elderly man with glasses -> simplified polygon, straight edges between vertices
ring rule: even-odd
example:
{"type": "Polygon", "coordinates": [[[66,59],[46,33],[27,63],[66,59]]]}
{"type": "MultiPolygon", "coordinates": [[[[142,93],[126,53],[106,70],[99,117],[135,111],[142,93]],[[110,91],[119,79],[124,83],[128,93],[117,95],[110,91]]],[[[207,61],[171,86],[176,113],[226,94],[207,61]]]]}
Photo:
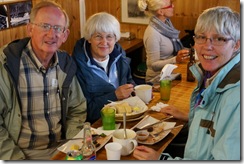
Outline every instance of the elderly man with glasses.
{"type": "Polygon", "coordinates": [[[86,100],[76,77],[76,64],[68,53],[57,49],[66,41],[69,34],[69,17],[59,4],[49,1],[42,1],[34,6],[31,11],[30,18],[30,22],[27,26],[27,31],[30,37],[14,41],[0,49],[0,130],[0,160],[16,160],[25,159],[46,160],[50,159],[57,149],[57,147],[60,143],[59,140],[74,137],[80,130],[78,127],[86,120],[86,100]]]}

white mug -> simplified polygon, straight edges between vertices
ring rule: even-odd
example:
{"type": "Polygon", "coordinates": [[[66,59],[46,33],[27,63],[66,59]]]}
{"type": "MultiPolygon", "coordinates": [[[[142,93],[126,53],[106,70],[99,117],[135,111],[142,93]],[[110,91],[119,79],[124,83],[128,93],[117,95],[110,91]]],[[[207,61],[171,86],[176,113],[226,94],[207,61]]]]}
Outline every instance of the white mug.
{"type": "Polygon", "coordinates": [[[127,137],[128,138],[124,139],[124,129],[118,129],[113,132],[113,142],[116,142],[121,144],[122,146],[121,155],[124,156],[131,154],[134,150],[138,144],[136,140],[136,135],[138,134],[134,133],[136,132],[130,129],[126,129],[127,137]]]}
{"type": "Polygon", "coordinates": [[[138,96],[144,103],[148,104],[152,98],[152,87],[151,85],[144,84],[140,85],[135,86],[134,90],[135,89],[136,96],[138,96]]]}

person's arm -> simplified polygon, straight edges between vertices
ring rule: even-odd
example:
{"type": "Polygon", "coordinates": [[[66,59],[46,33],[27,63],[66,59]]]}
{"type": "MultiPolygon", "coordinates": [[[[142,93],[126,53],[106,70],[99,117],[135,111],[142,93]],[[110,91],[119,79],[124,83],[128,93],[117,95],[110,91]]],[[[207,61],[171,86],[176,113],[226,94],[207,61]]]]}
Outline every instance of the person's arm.
{"type": "Polygon", "coordinates": [[[177,56],[173,56],[173,45],[170,39],[164,36],[157,31],[153,28],[149,26],[146,30],[144,34],[144,38],[143,38],[147,56],[147,65],[151,67],[155,72],[161,71],[163,67],[167,64],[172,64],[184,62],[189,60],[189,49],[185,48],[182,49],[177,52],[177,56]]]}
{"type": "MultiPolygon", "coordinates": [[[[91,122],[92,123],[101,117],[100,112],[100,111],[104,106],[105,105],[109,103],[108,99],[109,100],[113,101],[117,101],[117,99],[115,93],[115,88],[110,84],[106,83],[106,87],[104,83],[105,82],[96,81],[94,85],[92,82],[94,81],[89,82],[81,71],[77,70],[77,77],[79,81],[79,83],[86,98],[87,102],[87,121],[91,122]],[[86,83],[90,82],[89,83],[89,84],[86,83]],[[106,93],[105,91],[106,88],[106,93]]],[[[96,79],[98,78],[94,78],[94,80],[96,79]]]]}
{"type": "Polygon", "coordinates": [[[175,118],[179,119],[180,120],[186,121],[187,122],[189,118],[188,115],[188,113],[185,113],[176,108],[175,106],[170,105],[168,106],[167,106],[161,109],[160,112],[165,113],[163,114],[168,115],[172,116],[171,115],[175,118]]]}
{"type": "Polygon", "coordinates": [[[3,160],[20,160],[25,159],[25,156],[20,147],[16,145],[16,140],[18,139],[19,131],[18,127],[20,128],[21,126],[19,120],[21,120],[21,116],[18,111],[20,111],[20,110],[16,103],[15,105],[13,104],[18,102],[16,98],[15,94],[12,94],[13,88],[12,86],[6,85],[4,84],[9,84],[6,80],[3,84],[3,81],[4,77],[0,74],[1,77],[0,82],[1,83],[0,88],[0,140],[0,159],[3,160]],[[12,131],[12,137],[8,129],[9,127],[12,131]]]}
{"type": "MultiPolygon", "coordinates": [[[[7,129],[5,128],[4,123],[3,114],[4,116],[4,109],[6,106],[5,107],[3,100],[2,102],[2,98],[0,98],[0,105],[1,103],[0,110],[0,159],[3,160],[20,160],[25,159],[25,157],[21,149],[17,146],[12,138],[11,138],[9,133],[7,129]]],[[[14,121],[16,121],[15,119],[14,121]]]]}
{"type": "Polygon", "coordinates": [[[159,71],[161,71],[163,67],[167,64],[172,64],[176,63],[176,57],[170,57],[172,56],[173,48],[171,41],[169,41],[168,40],[169,46],[165,40],[164,42],[163,38],[166,38],[159,35],[162,35],[152,30],[150,31],[153,33],[147,34],[145,32],[144,41],[144,45],[146,50],[147,60],[147,65],[152,67],[151,68],[156,72],[159,71]],[[160,58],[161,53],[163,53],[164,58],[163,60],[161,56],[160,58]]]}
{"type": "Polygon", "coordinates": [[[66,134],[66,138],[71,138],[75,136],[81,129],[76,127],[83,125],[81,124],[85,122],[87,114],[87,108],[86,99],[84,96],[78,81],[76,77],[74,77],[71,84],[69,97],[68,104],[68,108],[66,120],[66,127],[67,125],[66,134]]]}
{"type": "MultiPolygon", "coordinates": [[[[157,44],[152,41],[151,40],[150,44],[148,40],[147,47],[147,55],[149,58],[148,62],[152,65],[152,69],[155,71],[161,71],[162,68],[167,64],[172,64],[185,62],[189,61],[189,49],[185,48],[178,51],[177,55],[173,57],[173,56],[170,55],[168,58],[164,59],[160,59],[160,54],[162,50],[160,50],[160,46],[162,45],[157,44]]],[[[165,45],[165,47],[169,47],[169,45],[165,45]]],[[[166,52],[170,54],[171,53],[166,51],[168,50],[165,50],[166,52]]],[[[155,41],[158,41],[155,39],[154,37],[155,41]]]]}

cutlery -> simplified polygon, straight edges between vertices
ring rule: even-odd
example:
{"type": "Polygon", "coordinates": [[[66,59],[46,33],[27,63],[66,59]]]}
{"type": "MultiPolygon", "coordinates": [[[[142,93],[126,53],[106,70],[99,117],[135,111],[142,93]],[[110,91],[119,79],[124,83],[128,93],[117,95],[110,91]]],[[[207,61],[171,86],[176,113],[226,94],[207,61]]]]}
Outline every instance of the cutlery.
{"type": "Polygon", "coordinates": [[[152,132],[153,131],[153,127],[145,128],[147,129],[142,129],[135,127],[134,129],[135,133],[137,131],[145,130],[149,132],[152,132]]]}
{"type": "Polygon", "coordinates": [[[126,112],[124,112],[123,115],[123,121],[124,135],[124,139],[127,139],[126,126],[126,112]]]}
{"type": "Polygon", "coordinates": [[[176,126],[171,128],[165,129],[164,129],[161,131],[154,134],[151,133],[152,136],[155,137],[156,137],[161,133],[165,131],[171,130],[176,128],[183,127],[182,123],[181,125],[176,126]]]}
{"type": "Polygon", "coordinates": [[[141,121],[131,128],[131,129],[135,129],[133,130],[138,129],[140,128],[137,128],[138,124],[140,124],[140,122],[142,122],[148,118],[149,116],[150,115],[146,115],[141,121]]]}
{"type": "Polygon", "coordinates": [[[145,125],[139,129],[142,129],[140,130],[148,129],[148,128],[153,126],[154,125],[161,123],[164,121],[168,120],[169,119],[173,118],[173,116],[168,116],[170,117],[167,117],[155,123],[151,124],[150,123],[145,125]]]}

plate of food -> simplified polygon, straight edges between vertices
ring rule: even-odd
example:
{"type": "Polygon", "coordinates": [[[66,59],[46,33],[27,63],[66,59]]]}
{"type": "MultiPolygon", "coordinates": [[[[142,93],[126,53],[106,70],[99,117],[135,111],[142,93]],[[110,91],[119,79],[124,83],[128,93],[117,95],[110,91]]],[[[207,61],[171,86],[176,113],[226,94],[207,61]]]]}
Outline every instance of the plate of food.
{"type": "MultiPolygon", "coordinates": [[[[142,115],[135,118],[126,119],[126,122],[131,122],[139,120],[144,118],[145,116],[145,114],[142,115]]],[[[122,119],[120,118],[116,118],[116,122],[123,122],[123,117],[122,119]]]]}
{"type": "MultiPolygon", "coordinates": [[[[100,150],[111,138],[114,130],[110,130],[108,131],[99,129],[91,128],[92,135],[92,139],[94,144],[96,147],[96,151],[100,150]]],[[[76,147],[81,148],[83,144],[83,136],[84,130],[82,129],[75,137],[67,142],[61,146],[57,148],[60,151],[67,153],[73,149],[73,147],[76,147]]]]}
{"type": "Polygon", "coordinates": [[[177,122],[159,122],[159,123],[152,126],[152,130],[153,129],[150,133],[149,137],[145,140],[142,141],[137,139],[137,142],[143,144],[148,145],[152,145],[160,141],[166,137],[171,131],[172,130],[168,130],[166,129],[170,129],[174,127],[176,123],[177,122]]]}
{"type": "Polygon", "coordinates": [[[116,121],[123,120],[123,113],[126,112],[126,119],[128,120],[137,118],[143,115],[148,109],[147,105],[137,96],[133,96],[135,97],[130,97],[126,99],[120,101],[112,102],[104,106],[104,108],[111,107],[113,107],[114,108],[116,112],[115,117],[116,121]]]}

